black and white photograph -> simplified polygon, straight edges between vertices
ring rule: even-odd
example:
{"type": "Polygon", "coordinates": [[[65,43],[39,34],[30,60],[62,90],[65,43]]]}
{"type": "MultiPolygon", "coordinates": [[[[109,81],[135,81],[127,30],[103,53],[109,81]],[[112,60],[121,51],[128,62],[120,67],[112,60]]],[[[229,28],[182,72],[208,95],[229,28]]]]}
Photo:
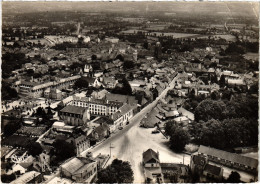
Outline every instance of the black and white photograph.
{"type": "Polygon", "coordinates": [[[258,183],[259,93],[259,2],[255,1],[3,1],[1,5],[1,116],[1,183],[21,184],[126,183],[258,183]]]}

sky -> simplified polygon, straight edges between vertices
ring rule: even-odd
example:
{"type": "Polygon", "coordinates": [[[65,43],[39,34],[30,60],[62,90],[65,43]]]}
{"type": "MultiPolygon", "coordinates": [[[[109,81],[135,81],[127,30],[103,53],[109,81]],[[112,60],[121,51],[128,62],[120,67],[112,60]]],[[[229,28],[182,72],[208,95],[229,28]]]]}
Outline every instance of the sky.
{"type": "Polygon", "coordinates": [[[89,11],[93,12],[106,11],[122,11],[133,12],[137,11],[141,12],[146,10],[151,11],[156,11],[179,12],[192,12],[196,13],[201,12],[213,14],[216,13],[232,13],[243,16],[248,16],[259,17],[259,3],[255,2],[66,2],[62,2],[3,2],[2,4],[3,14],[7,14],[11,12],[20,13],[33,12],[56,11],[89,11]]]}

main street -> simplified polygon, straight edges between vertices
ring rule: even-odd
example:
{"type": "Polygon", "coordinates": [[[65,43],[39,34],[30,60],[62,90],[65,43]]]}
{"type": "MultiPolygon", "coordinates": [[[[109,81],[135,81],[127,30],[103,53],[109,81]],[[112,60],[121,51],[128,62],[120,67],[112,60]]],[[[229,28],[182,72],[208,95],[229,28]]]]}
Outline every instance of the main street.
{"type": "Polygon", "coordinates": [[[122,130],[116,133],[111,135],[111,137],[107,139],[103,142],[96,146],[92,149],[84,151],[81,155],[84,156],[90,151],[94,157],[101,153],[102,154],[110,154],[111,150],[112,159],[109,160],[108,165],[116,158],[121,159],[125,161],[129,161],[131,165],[134,172],[134,182],[139,183],[144,182],[144,178],[142,169],[141,165],[142,159],[142,153],[150,148],[154,149],[155,151],[159,151],[161,162],[173,162],[178,163],[183,162],[183,158],[185,160],[185,164],[189,162],[189,158],[186,154],[185,158],[183,154],[177,154],[171,151],[167,145],[168,141],[162,134],[151,134],[153,129],[147,129],[139,127],[141,120],[155,107],[157,103],[160,99],[164,98],[168,91],[173,88],[178,77],[178,74],[172,81],[166,89],[158,96],[156,100],[144,108],[131,119],[129,124],[122,130]]]}

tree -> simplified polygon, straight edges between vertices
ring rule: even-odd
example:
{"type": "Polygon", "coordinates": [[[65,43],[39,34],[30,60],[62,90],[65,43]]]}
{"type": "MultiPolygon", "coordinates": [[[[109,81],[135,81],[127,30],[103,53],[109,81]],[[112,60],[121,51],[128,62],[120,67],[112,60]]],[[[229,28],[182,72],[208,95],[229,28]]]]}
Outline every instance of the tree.
{"type": "Polygon", "coordinates": [[[119,59],[120,61],[124,61],[124,57],[120,54],[118,55],[117,55],[115,59],[119,59]]]}
{"type": "Polygon", "coordinates": [[[125,61],[123,64],[123,68],[126,69],[130,69],[134,67],[135,66],[133,61],[125,61]]]}
{"type": "Polygon", "coordinates": [[[3,101],[4,100],[11,100],[13,98],[17,98],[18,95],[16,90],[12,88],[11,88],[9,84],[3,81],[2,84],[1,93],[3,101]]]}
{"type": "Polygon", "coordinates": [[[121,82],[123,86],[123,87],[116,86],[112,91],[112,93],[126,95],[132,95],[132,89],[129,83],[125,77],[124,77],[121,82]]]}
{"type": "Polygon", "coordinates": [[[114,160],[113,161],[111,165],[110,165],[106,168],[98,172],[98,183],[132,183],[134,179],[133,174],[133,172],[129,163],[121,160],[116,159],[114,160]]]}
{"type": "Polygon", "coordinates": [[[222,101],[217,101],[209,99],[206,99],[199,103],[200,104],[196,107],[195,112],[195,120],[197,121],[201,120],[205,121],[209,120],[213,118],[214,119],[221,119],[219,120],[225,119],[223,112],[226,110],[226,106],[224,102],[222,101]]]}
{"type": "Polygon", "coordinates": [[[41,146],[38,142],[34,142],[30,144],[28,144],[28,153],[32,155],[33,157],[37,156],[42,153],[43,150],[41,146]]]}
{"type": "Polygon", "coordinates": [[[3,129],[4,135],[9,136],[15,133],[21,126],[21,124],[19,120],[17,119],[12,119],[8,122],[9,123],[5,125],[3,129]]]}
{"type": "Polygon", "coordinates": [[[223,75],[221,75],[219,82],[220,87],[224,87],[226,83],[225,78],[225,76],[223,75]]]}
{"type": "Polygon", "coordinates": [[[176,122],[167,122],[166,125],[165,129],[165,133],[169,136],[170,136],[170,145],[173,150],[178,152],[183,151],[184,148],[186,144],[188,144],[190,140],[190,136],[188,132],[178,125],[177,124],[176,122]]]}
{"type": "Polygon", "coordinates": [[[88,88],[88,84],[89,85],[87,81],[82,78],[78,79],[74,84],[73,89],[77,89],[88,88]]]}
{"type": "Polygon", "coordinates": [[[240,183],[241,182],[240,179],[240,174],[238,172],[234,171],[232,171],[229,176],[227,180],[227,183],[240,183]]]}
{"type": "Polygon", "coordinates": [[[55,147],[54,155],[55,155],[57,160],[60,161],[62,161],[74,156],[75,154],[75,146],[71,143],[69,143],[64,140],[57,139],[53,144],[54,149],[55,147]]]}

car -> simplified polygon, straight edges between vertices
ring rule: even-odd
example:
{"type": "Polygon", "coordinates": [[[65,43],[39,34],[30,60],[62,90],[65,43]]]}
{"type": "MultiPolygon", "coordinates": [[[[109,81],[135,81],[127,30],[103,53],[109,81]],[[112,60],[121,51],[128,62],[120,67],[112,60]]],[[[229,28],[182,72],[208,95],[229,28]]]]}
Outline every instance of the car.
{"type": "Polygon", "coordinates": [[[117,128],[120,130],[121,130],[124,128],[122,127],[117,128]]]}
{"type": "Polygon", "coordinates": [[[160,133],[159,130],[156,130],[152,131],[152,134],[155,134],[160,133]]]}

